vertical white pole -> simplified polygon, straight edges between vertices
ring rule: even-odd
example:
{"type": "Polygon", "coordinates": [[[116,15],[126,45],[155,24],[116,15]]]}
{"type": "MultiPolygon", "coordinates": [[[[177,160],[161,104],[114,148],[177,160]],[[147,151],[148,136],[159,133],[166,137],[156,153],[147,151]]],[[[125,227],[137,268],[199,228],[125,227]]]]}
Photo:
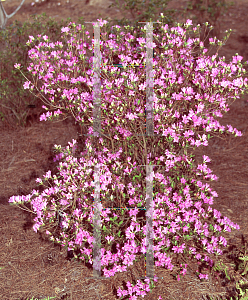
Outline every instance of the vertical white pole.
{"type": "Polygon", "coordinates": [[[152,45],[153,41],[153,36],[152,34],[153,30],[153,26],[152,22],[148,22],[150,23],[146,23],[146,45],[147,49],[146,68],[146,134],[149,136],[154,136],[154,132],[153,111],[153,100],[154,96],[153,85],[154,87],[153,78],[153,49],[152,45]]]}
{"type": "MultiPolygon", "coordinates": [[[[93,99],[94,106],[93,111],[93,129],[94,127],[93,140],[100,136],[101,128],[101,113],[100,109],[101,103],[101,92],[100,69],[100,63],[101,59],[100,48],[100,27],[98,21],[94,28],[94,58],[93,62],[94,70],[94,76],[93,99]]],[[[93,219],[94,229],[94,237],[95,241],[93,243],[93,276],[97,278],[101,276],[101,221],[100,194],[99,167],[95,165],[94,170],[94,215],[93,219]]]]}
{"type": "Polygon", "coordinates": [[[93,252],[93,275],[96,279],[101,277],[101,209],[99,203],[100,205],[100,190],[99,171],[99,167],[95,166],[94,169],[94,212],[93,223],[94,233],[93,252]]]}
{"type": "MultiPolygon", "coordinates": [[[[146,201],[146,248],[146,276],[153,280],[154,274],[154,262],[153,239],[153,210],[152,206],[153,200],[153,165],[146,165],[146,201]]],[[[146,59],[146,136],[154,136],[153,108],[153,72],[153,49],[152,45],[153,37],[152,33],[153,31],[153,26],[152,22],[147,22],[146,25],[147,29],[146,34],[147,58],[146,59]]]]}
{"type": "Polygon", "coordinates": [[[94,74],[93,101],[94,106],[93,111],[93,125],[94,131],[93,136],[99,137],[100,136],[101,128],[101,81],[100,76],[101,68],[100,70],[101,64],[100,41],[100,29],[99,22],[97,22],[97,24],[94,28],[94,59],[93,63],[94,67],[94,74]]]}

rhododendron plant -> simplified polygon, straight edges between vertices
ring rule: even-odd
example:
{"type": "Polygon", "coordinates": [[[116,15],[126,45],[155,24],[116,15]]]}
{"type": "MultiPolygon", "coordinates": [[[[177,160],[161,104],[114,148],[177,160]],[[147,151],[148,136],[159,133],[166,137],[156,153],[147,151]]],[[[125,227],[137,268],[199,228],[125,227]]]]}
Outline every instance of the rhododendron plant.
{"type": "MultiPolygon", "coordinates": [[[[208,50],[200,43],[201,54],[196,58],[192,55],[195,44],[199,44],[199,38],[186,38],[187,29],[193,24],[189,19],[183,27],[178,26],[170,29],[163,22],[158,25],[158,34],[153,33],[153,42],[149,42],[135,31],[131,34],[133,28],[125,27],[129,31],[126,35],[117,25],[111,28],[118,34],[101,33],[101,105],[100,133],[93,125],[95,85],[94,60],[93,56],[86,61],[84,48],[94,51],[94,38],[91,45],[75,37],[85,28],[70,22],[68,27],[62,29],[62,38],[67,39],[68,48],[62,53],[62,42],[50,43],[47,36],[28,53],[33,61],[28,70],[45,82],[39,91],[52,95],[46,105],[59,110],[41,115],[40,120],[56,120],[62,114],[69,111],[81,125],[87,128],[86,148],[81,154],[80,159],[74,157],[78,142],[74,140],[64,149],[55,144],[55,148],[59,153],[53,161],[61,160],[58,168],[59,174],[52,176],[50,170],[46,173],[44,181],[37,179],[39,185],[51,179],[55,185],[46,189],[40,194],[35,190],[27,196],[13,196],[8,202],[21,205],[30,201],[36,214],[34,230],[45,229],[51,240],[59,243],[68,249],[74,251],[74,257],[93,264],[94,224],[94,214],[100,211],[101,245],[101,258],[99,268],[106,277],[114,276],[115,272],[123,272],[141,256],[146,253],[148,228],[145,217],[153,215],[153,246],[155,265],[173,270],[181,252],[186,259],[206,260],[212,267],[214,259],[222,254],[221,246],[227,247],[227,242],[220,232],[241,228],[226,217],[222,218],[220,212],[210,207],[213,203],[213,197],[218,197],[217,193],[211,189],[208,183],[203,184],[198,178],[214,180],[218,179],[206,165],[210,160],[208,156],[203,156],[203,164],[195,166],[192,159],[193,154],[187,155],[189,150],[202,145],[207,146],[211,131],[224,135],[232,133],[239,137],[243,134],[227,124],[229,133],[214,118],[229,110],[226,99],[236,98],[247,89],[247,79],[243,80],[240,72],[245,72],[240,61],[242,57],[234,55],[232,63],[227,64],[221,59],[217,62],[217,54],[211,57],[205,55],[208,50]],[[148,54],[142,51],[145,47],[155,49],[153,61],[153,116],[154,136],[146,135],[146,120],[147,114],[146,97],[147,81],[145,63],[148,54]],[[151,210],[143,211],[147,198],[147,189],[146,182],[152,182],[153,196],[151,210]],[[113,56],[118,57],[121,69],[113,66],[113,56]],[[101,193],[101,202],[96,205],[94,201],[96,193],[101,193]],[[117,249],[117,253],[112,253],[113,244],[117,249]],[[148,174],[147,169],[152,165],[152,171],[148,174]]],[[[132,299],[139,295],[144,296],[151,288],[138,281],[137,285],[133,287],[128,283],[129,292],[118,289],[118,296],[137,294],[132,299]]],[[[185,275],[188,266],[184,261],[180,265],[181,274],[185,275]]],[[[29,79],[23,86],[33,91],[34,87],[29,79]]],[[[216,39],[209,39],[211,45],[222,45],[216,39]]],[[[98,20],[96,27],[102,27],[107,21],[98,20]]],[[[142,31],[146,32],[151,24],[149,22],[142,31]]],[[[200,278],[207,278],[207,274],[199,274],[200,278]]],[[[31,36],[28,45],[36,40],[31,36]]],[[[193,31],[199,30],[199,24],[193,31]]],[[[14,65],[20,69],[20,65],[14,65]]],[[[149,277],[146,282],[150,283],[149,277]]]]}

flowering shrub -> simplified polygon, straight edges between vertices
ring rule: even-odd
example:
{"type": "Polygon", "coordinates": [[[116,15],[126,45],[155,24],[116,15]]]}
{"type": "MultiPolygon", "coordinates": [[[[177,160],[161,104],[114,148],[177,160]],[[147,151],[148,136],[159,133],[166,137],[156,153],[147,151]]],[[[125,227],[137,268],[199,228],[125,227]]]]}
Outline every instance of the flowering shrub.
{"type": "MultiPolygon", "coordinates": [[[[100,223],[102,235],[101,264],[105,277],[113,276],[117,272],[123,272],[141,255],[146,253],[146,235],[148,231],[140,208],[146,205],[146,193],[145,180],[153,181],[153,193],[152,210],[155,265],[172,270],[175,266],[173,260],[182,252],[186,258],[209,262],[213,266],[213,259],[222,254],[221,245],[227,246],[227,241],[220,235],[222,231],[229,231],[240,228],[226,217],[222,218],[220,212],[210,207],[213,203],[213,197],[218,197],[217,193],[211,189],[208,183],[204,184],[198,179],[201,174],[204,179],[217,180],[205,163],[211,160],[203,155],[204,162],[196,168],[187,154],[187,148],[203,145],[207,147],[210,130],[218,131],[223,134],[225,127],[220,125],[213,116],[222,117],[221,111],[229,111],[226,98],[239,98],[238,94],[246,89],[247,85],[239,73],[244,72],[240,61],[243,57],[235,56],[230,64],[215,60],[217,55],[211,58],[203,56],[207,52],[201,41],[200,46],[203,53],[196,59],[191,54],[194,45],[199,39],[186,39],[186,30],[178,26],[170,29],[162,21],[161,30],[162,41],[161,45],[162,53],[155,56],[153,61],[155,68],[153,108],[154,112],[154,136],[145,138],[145,120],[146,94],[145,68],[134,68],[134,64],[142,66],[146,54],[138,50],[145,46],[145,39],[141,37],[137,38],[138,43],[134,41],[135,34],[121,32],[119,36],[112,34],[100,41],[102,48],[102,62],[101,119],[102,137],[86,138],[86,149],[79,160],[73,156],[77,147],[75,139],[64,149],[55,144],[55,148],[59,153],[53,161],[60,160],[58,177],[47,171],[44,181],[52,179],[55,185],[43,191],[40,196],[36,190],[26,196],[12,196],[8,202],[16,204],[31,203],[36,214],[34,230],[45,229],[51,240],[59,243],[69,250],[73,250],[75,257],[92,264],[92,251],[94,240],[92,233],[94,210],[100,211],[101,217],[100,223]],[[97,192],[95,182],[100,182],[101,203],[94,204],[94,197],[97,192]],[[123,67],[122,71],[111,65],[113,55],[117,55],[123,67]],[[143,166],[153,164],[153,172],[148,176],[143,166]],[[119,251],[114,255],[111,251],[114,243],[119,251]],[[200,125],[207,134],[199,136],[200,125]],[[114,206],[121,210],[108,209],[114,206]]],[[[93,46],[76,39],[76,34],[81,31],[81,26],[70,23],[68,28],[62,28],[63,36],[67,40],[69,51],[54,50],[63,48],[62,42],[48,43],[48,36],[43,36],[44,41],[28,52],[33,61],[28,69],[33,75],[37,74],[45,83],[41,88],[41,92],[52,94],[50,108],[59,108],[54,113],[48,112],[41,116],[40,120],[56,120],[63,111],[70,111],[78,122],[87,126],[88,134],[92,136],[94,132],[92,115],[94,107],[94,81],[93,58],[85,61],[85,47],[93,51],[93,46]],[[88,91],[79,93],[81,83],[86,83],[88,91]],[[71,55],[74,47],[76,51],[76,56],[71,55]],[[74,29],[74,36],[69,32],[74,29]],[[56,84],[58,89],[52,88],[56,84]]],[[[128,284],[129,292],[118,290],[119,297],[134,293],[144,296],[150,288],[139,281],[135,288],[128,284]]],[[[241,132],[228,125],[229,132],[241,137],[241,132]]],[[[24,86],[32,91],[34,87],[28,79],[24,86]]],[[[184,276],[188,267],[180,264],[184,276]]],[[[158,39],[148,45],[155,49],[158,39]]],[[[108,21],[98,20],[101,27],[108,21]]],[[[210,44],[216,44],[216,39],[210,39],[210,44]]],[[[186,29],[193,23],[187,20],[186,29]]],[[[28,45],[35,40],[31,35],[28,45]]],[[[116,32],[120,31],[120,26],[115,26],[116,32]]],[[[42,180],[38,178],[37,183],[44,184],[42,180]]],[[[199,274],[200,278],[208,277],[204,274],[199,274]]],[[[146,216],[152,213],[148,210],[146,216]]],[[[149,278],[144,280],[150,282],[149,278]]]]}

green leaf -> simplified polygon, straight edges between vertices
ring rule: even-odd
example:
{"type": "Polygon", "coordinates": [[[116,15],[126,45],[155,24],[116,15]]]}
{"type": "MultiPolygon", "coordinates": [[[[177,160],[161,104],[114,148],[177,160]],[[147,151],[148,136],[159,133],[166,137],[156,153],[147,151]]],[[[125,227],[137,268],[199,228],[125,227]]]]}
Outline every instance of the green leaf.
{"type": "Polygon", "coordinates": [[[189,237],[191,236],[188,235],[184,236],[184,239],[188,240],[187,241],[191,238],[189,237]]]}
{"type": "Polygon", "coordinates": [[[243,276],[247,274],[248,270],[248,265],[246,265],[245,268],[244,272],[240,275],[244,275],[243,276]]]}
{"type": "Polygon", "coordinates": [[[133,181],[137,176],[138,178],[141,177],[141,173],[138,175],[133,176],[133,181]]]}
{"type": "Polygon", "coordinates": [[[212,224],[209,224],[209,226],[210,230],[214,231],[214,228],[212,224]]]}

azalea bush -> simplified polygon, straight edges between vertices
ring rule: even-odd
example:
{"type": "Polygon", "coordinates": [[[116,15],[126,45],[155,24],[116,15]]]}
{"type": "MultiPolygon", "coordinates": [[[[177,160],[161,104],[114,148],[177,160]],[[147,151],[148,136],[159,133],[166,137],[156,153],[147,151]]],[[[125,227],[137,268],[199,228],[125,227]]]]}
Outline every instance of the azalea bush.
{"type": "MultiPolygon", "coordinates": [[[[9,199],[10,204],[24,205],[28,201],[36,214],[34,231],[44,230],[51,240],[60,244],[73,252],[76,259],[93,264],[93,248],[96,242],[93,231],[95,225],[94,214],[100,212],[101,244],[101,263],[98,267],[106,277],[114,276],[115,273],[124,271],[147,252],[146,234],[150,231],[145,222],[147,216],[153,216],[153,246],[155,265],[172,270],[178,268],[177,278],[186,273],[187,266],[181,257],[212,265],[222,253],[222,248],[227,246],[227,242],[220,232],[241,228],[226,217],[221,218],[221,213],[210,207],[217,193],[211,189],[208,183],[203,184],[199,177],[210,181],[218,179],[206,165],[210,160],[208,156],[203,155],[203,164],[195,166],[190,152],[201,145],[207,146],[211,130],[217,134],[241,136],[241,132],[227,124],[228,131],[215,120],[214,116],[222,117],[222,113],[229,110],[226,99],[236,98],[247,89],[246,79],[242,79],[243,70],[240,56],[234,56],[232,63],[226,64],[223,59],[216,60],[217,54],[211,57],[204,55],[208,52],[200,41],[200,54],[197,58],[192,55],[194,48],[199,42],[199,38],[188,38],[186,34],[193,22],[188,19],[185,25],[170,28],[164,23],[162,14],[152,42],[147,44],[146,31],[149,27],[141,29],[143,36],[137,34],[133,27],[125,26],[126,33],[118,24],[112,28],[116,33],[108,34],[102,30],[99,45],[101,45],[101,132],[95,137],[96,129],[93,125],[95,98],[94,56],[87,58],[85,48],[94,51],[95,41],[90,45],[90,37],[87,31],[88,42],[79,38],[84,26],[69,23],[68,27],[62,28],[62,38],[66,40],[68,47],[63,51],[63,42],[49,43],[48,37],[39,35],[36,40],[32,35],[26,45],[38,42],[29,52],[32,62],[27,70],[45,82],[39,90],[28,78],[23,87],[33,91],[35,87],[40,93],[51,94],[48,101],[44,96],[47,113],[41,116],[40,120],[57,120],[62,115],[72,114],[79,124],[87,128],[86,150],[81,153],[80,159],[76,158],[77,141],[72,140],[66,148],[55,144],[56,155],[53,161],[59,161],[58,173],[52,176],[51,171],[46,172],[43,180],[38,177],[37,182],[43,186],[47,181],[50,186],[41,193],[35,190],[27,196],[14,196],[9,199]],[[154,85],[153,109],[154,117],[154,136],[146,136],[146,49],[149,47],[154,49],[153,68],[152,74],[154,85]],[[153,200],[150,208],[147,212],[143,209],[146,205],[146,182],[151,182],[153,187],[153,200]],[[101,203],[95,203],[95,195],[101,193],[101,203]],[[122,68],[113,66],[113,58],[117,59],[122,68]],[[146,168],[153,164],[153,170],[148,176],[146,168]],[[118,253],[112,253],[115,246],[118,253]],[[99,183],[100,191],[96,190],[99,183]]],[[[128,291],[118,289],[118,296],[122,297],[130,293],[132,299],[139,295],[144,296],[153,283],[147,277],[145,285],[139,279],[135,287],[128,283],[128,291]]],[[[223,42],[210,38],[210,44],[220,47],[223,42]]],[[[200,273],[198,277],[207,279],[207,274],[200,273]]],[[[108,22],[98,20],[101,28],[108,22]]],[[[192,30],[199,33],[200,24],[192,30]]],[[[21,69],[20,64],[15,64],[16,69],[21,69]]]]}

